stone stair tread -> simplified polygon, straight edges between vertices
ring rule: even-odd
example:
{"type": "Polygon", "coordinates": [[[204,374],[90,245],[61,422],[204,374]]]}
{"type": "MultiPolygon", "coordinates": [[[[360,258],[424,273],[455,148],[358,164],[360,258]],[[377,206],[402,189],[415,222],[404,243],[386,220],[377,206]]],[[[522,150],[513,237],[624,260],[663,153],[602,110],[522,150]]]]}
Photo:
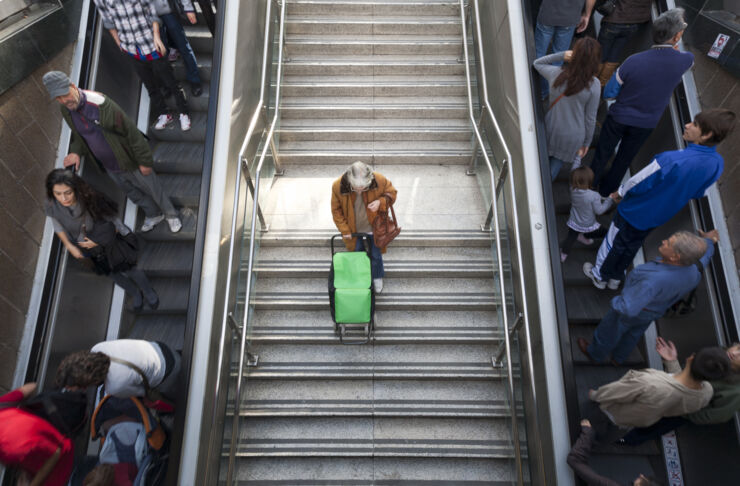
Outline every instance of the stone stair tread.
{"type": "Polygon", "coordinates": [[[470,142],[463,142],[447,141],[443,142],[427,141],[387,141],[378,146],[379,144],[367,141],[352,141],[348,142],[334,141],[292,141],[281,143],[281,154],[289,154],[295,152],[305,152],[309,151],[327,153],[362,153],[366,152],[381,153],[406,153],[411,152],[419,154],[431,152],[439,152],[443,151],[459,153],[470,153],[472,149],[470,142]]]}
{"type": "Polygon", "coordinates": [[[351,96],[325,97],[317,97],[303,96],[301,97],[285,97],[282,101],[282,109],[294,107],[361,107],[370,106],[375,108],[388,106],[393,107],[446,106],[457,107],[462,105],[467,107],[467,99],[462,96],[438,96],[434,97],[424,96],[417,96],[401,99],[391,96],[375,96],[355,97],[351,96]]]}
{"type": "Polygon", "coordinates": [[[328,119],[320,118],[315,120],[309,119],[288,119],[281,122],[279,131],[302,130],[323,130],[334,129],[341,130],[345,129],[370,130],[419,130],[423,129],[442,130],[463,130],[473,133],[468,119],[456,118],[445,120],[420,118],[396,119],[367,119],[363,118],[357,119],[348,118],[336,119],[328,119]]]}
{"type": "MultiPolygon", "coordinates": [[[[490,247],[491,241],[491,236],[478,230],[462,230],[404,229],[398,237],[393,241],[391,250],[400,247],[410,247],[439,246],[458,247],[463,246],[490,247]]],[[[306,247],[322,247],[329,248],[330,238],[337,233],[336,227],[327,229],[285,230],[279,229],[271,230],[262,236],[261,243],[262,247],[281,246],[288,244],[293,245],[300,245],[306,247]]]]}
{"type": "Polygon", "coordinates": [[[183,277],[188,276],[192,273],[193,243],[188,241],[167,242],[157,241],[158,242],[147,242],[139,252],[137,264],[137,268],[145,272],[149,277],[158,276],[172,276],[183,277]]]}
{"type": "Polygon", "coordinates": [[[458,60],[458,56],[442,53],[440,54],[419,54],[415,55],[403,54],[335,54],[328,56],[325,54],[302,54],[291,56],[290,60],[285,63],[284,68],[288,68],[297,65],[306,65],[329,66],[338,65],[342,66],[353,65],[421,65],[429,64],[435,66],[452,64],[464,67],[464,64],[458,60]]]}
{"type": "MultiPolygon", "coordinates": [[[[442,299],[470,298],[475,299],[494,299],[492,276],[476,278],[422,278],[416,277],[384,278],[384,292],[376,296],[378,299],[399,296],[415,297],[436,296],[442,299]]],[[[280,295],[301,294],[312,295],[318,290],[321,294],[326,295],[327,289],[327,279],[318,277],[298,278],[287,279],[278,277],[258,278],[254,289],[258,295],[280,295]]]]}
{"type": "Polygon", "coordinates": [[[434,44],[453,43],[459,46],[461,45],[461,39],[459,34],[454,34],[442,33],[434,35],[426,34],[349,34],[333,33],[319,34],[303,33],[286,33],[285,44],[304,42],[333,43],[380,44],[405,43],[427,43],[434,44]]]}
{"type": "Polygon", "coordinates": [[[204,148],[202,144],[191,142],[159,142],[155,147],[153,151],[154,163],[154,168],[158,175],[162,175],[167,173],[188,174],[201,174],[204,154],[204,148]]]}
{"type": "MultiPolygon", "coordinates": [[[[492,265],[491,248],[479,247],[423,247],[413,248],[393,245],[384,256],[384,265],[392,264],[397,266],[414,265],[430,265],[451,266],[460,265],[469,266],[474,264],[492,265]]],[[[260,249],[259,259],[256,263],[257,266],[268,265],[292,265],[298,263],[322,262],[328,268],[331,257],[331,253],[328,243],[325,248],[299,245],[289,245],[285,242],[279,246],[268,246],[260,249]]],[[[343,243],[341,248],[334,248],[338,251],[346,251],[343,243]]]]}
{"type": "MultiPolygon", "coordinates": [[[[498,319],[495,311],[425,311],[387,311],[376,316],[376,331],[391,332],[395,330],[412,330],[417,329],[421,332],[425,331],[462,329],[494,331],[498,333],[498,319]]],[[[256,312],[252,320],[253,332],[272,329],[305,329],[309,330],[323,326],[333,326],[328,310],[268,310],[256,312]]]]}
{"type": "Polygon", "coordinates": [[[382,86],[386,85],[417,86],[452,85],[465,86],[466,82],[463,76],[455,75],[418,75],[414,76],[404,75],[393,75],[386,74],[382,75],[315,75],[311,76],[287,75],[283,76],[282,86],[324,85],[327,86],[346,85],[351,86],[382,86]]]}

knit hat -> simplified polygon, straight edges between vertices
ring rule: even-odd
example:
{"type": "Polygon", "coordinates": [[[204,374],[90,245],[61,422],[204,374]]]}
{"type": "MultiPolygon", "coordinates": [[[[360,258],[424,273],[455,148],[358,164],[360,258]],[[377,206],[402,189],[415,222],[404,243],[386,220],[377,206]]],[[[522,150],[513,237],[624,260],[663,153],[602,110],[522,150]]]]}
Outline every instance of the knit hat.
{"type": "Polygon", "coordinates": [[[353,188],[367,188],[371,183],[373,179],[373,176],[371,168],[361,161],[357,161],[350,165],[346,172],[350,183],[353,188]]]}
{"type": "Polygon", "coordinates": [[[50,71],[43,76],[42,81],[50,95],[51,100],[59,96],[63,96],[68,94],[70,90],[70,85],[71,83],[69,77],[64,73],[60,71],[50,71]]]}

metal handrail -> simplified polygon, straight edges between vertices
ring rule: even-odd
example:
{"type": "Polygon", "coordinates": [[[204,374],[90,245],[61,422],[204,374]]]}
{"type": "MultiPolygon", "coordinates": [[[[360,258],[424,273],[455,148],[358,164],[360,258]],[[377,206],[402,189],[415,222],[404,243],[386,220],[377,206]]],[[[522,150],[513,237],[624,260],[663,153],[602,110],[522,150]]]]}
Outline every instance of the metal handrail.
{"type": "MultiPolygon", "coordinates": [[[[231,485],[233,481],[234,465],[240,413],[242,381],[245,363],[249,316],[248,309],[252,287],[252,276],[254,264],[256,223],[259,205],[259,193],[261,177],[261,172],[268,148],[273,146],[272,139],[279,116],[279,109],[284,39],[284,33],[286,1],[282,1],[280,14],[277,80],[274,115],[267,136],[268,143],[263,144],[263,148],[259,161],[255,170],[253,200],[252,217],[250,225],[250,240],[246,278],[245,308],[242,326],[239,363],[235,394],[235,411],[233,417],[226,484],[231,485]]],[[[263,58],[263,81],[261,89],[261,102],[264,95],[264,80],[266,71],[267,45],[268,40],[266,35],[265,52],[263,58]]],[[[241,168],[243,153],[249,141],[246,137],[240,155],[239,165],[241,168]]],[[[254,127],[251,123],[249,128],[253,130],[254,127]]],[[[255,117],[259,115],[255,112],[255,117]]],[[[256,120],[252,121],[256,124],[256,120]]]]}
{"type": "MultiPolygon", "coordinates": [[[[488,168],[491,181],[492,200],[491,207],[494,226],[496,251],[498,256],[497,261],[499,276],[499,288],[504,309],[501,314],[504,328],[504,336],[507,372],[507,382],[510,401],[512,437],[517,470],[518,485],[523,485],[523,470],[521,454],[521,448],[516,417],[516,397],[514,389],[513,374],[511,359],[511,347],[509,335],[509,325],[507,313],[505,309],[505,298],[504,275],[499,222],[495,189],[496,183],[492,164],[489,158],[481,135],[475,120],[472,99],[472,92],[467,39],[466,16],[466,9],[464,0],[459,0],[463,41],[463,50],[465,66],[469,117],[475,134],[476,140],[482,149],[482,154],[488,168]]],[[[509,153],[507,148],[507,158],[509,153]]]]}
{"type": "MultiPolygon", "coordinates": [[[[528,311],[527,296],[524,282],[523,265],[518,214],[516,204],[511,204],[512,217],[515,233],[514,238],[518,268],[518,277],[521,295],[521,305],[519,311],[522,317],[522,327],[524,333],[527,358],[529,386],[533,408],[538,411],[537,398],[533,372],[534,368],[528,311]]],[[[483,102],[491,122],[506,154],[506,159],[511,165],[511,154],[490,104],[488,95],[486,73],[481,31],[478,0],[473,0],[475,11],[474,15],[479,56],[478,60],[482,79],[478,84],[483,90],[483,102]]],[[[536,422],[534,427],[529,428],[536,440],[528,442],[528,447],[536,447],[540,449],[538,457],[542,458],[539,426],[536,422]]],[[[507,176],[512,201],[517,201],[514,179],[513,169],[507,173],[502,170],[502,176],[507,176]]],[[[543,460],[539,460],[537,466],[540,470],[540,477],[545,477],[543,460]]],[[[537,423],[537,413],[532,415],[537,423]]],[[[491,171],[490,161],[486,160],[491,171]]]]}

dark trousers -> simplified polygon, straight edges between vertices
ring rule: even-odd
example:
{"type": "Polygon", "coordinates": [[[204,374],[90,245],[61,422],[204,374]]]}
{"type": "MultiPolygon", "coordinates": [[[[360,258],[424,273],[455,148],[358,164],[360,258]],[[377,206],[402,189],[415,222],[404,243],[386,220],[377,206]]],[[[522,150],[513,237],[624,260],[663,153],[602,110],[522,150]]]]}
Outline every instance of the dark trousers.
{"type": "Polygon", "coordinates": [[[166,33],[165,38],[169,39],[174,46],[180,53],[186,68],[186,78],[192,84],[201,84],[201,81],[194,52],[185,34],[184,28],[175,14],[159,15],[165,27],[166,33]]]}
{"type": "Polygon", "coordinates": [[[164,100],[163,90],[169,91],[174,95],[179,113],[189,114],[188,107],[184,91],[176,80],[172,68],[166,58],[162,57],[158,59],[150,61],[137,59],[127,55],[133,63],[134,68],[145,86],[150,96],[152,113],[156,116],[168,113],[168,109],[164,100]]]}
{"type": "Polygon", "coordinates": [[[618,230],[610,249],[605,259],[599,268],[599,272],[602,280],[614,279],[623,281],[626,270],[633,260],[637,252],[640,248],[644,240],[653,228],[645,230],[641,230],[634,227],[621,216],[617,210],[612,223],[618,230]]]}
{"type": "Polygon", "coordinates": [[[215,16],[211,0],[198,0],[197,2],[201,9],[207,26],[212,35],[215,35],[215,16]]]}
{"type": "Polygon", "coordinates": [[[596,433],[596,438],[599,443],[604,444],[610,444],[621,438],[628,430],[617,426],[604,413],[597,402],[589,400],[585,415],[591,423],[592,427],[596,433]]]}
{"type": "Polygon", "coordinates": [[[144,272],[134,267],[124,272],[119,272],[111,273],[110,276],[114,281],[117,284],[124,289],[124,291],[132,297],[136,296],[140,291],[151,301],[156,297],[156,293],[150,283],[144,272]]]}
{"type": "Polygon", "coordinates": [[[648,440],[657,439],[669,432],[688,423],[690,421],[681,416],[675,417],[664,417],[654,424],[648,427],[634,428],[622,438],[625,444],[630,445],[638,445],[648,440]]]}
{"type": "Polygon", "coordinates": [[[600,132],[598,144],[591,167],[594,173],[594,186],[599,188],[599,192],[603,197],[607,197],[618,188],[624,175],[636,154],[652,132],[653,128],[642,128],[622,124],[614,120],[611,115],[607,115],[600,132]],[[604,175],[604,170],[618,143],[619,148],[609,171],[604,175]]]}
{"type": "Polygon", "coordinates": [[[606,22],[602,21],[598,38],[600,44],[602,49],[602,62],[620,62],[622,51],[631,37],[638,29],[640,24],[622,24],[606,22]]]}
{"type": "MultiPolygon", "coordinates": [[[[568,233],[566,237],[561,244],[561,252],[567,255],[570,251],[579,234],[580,233],[568,227],[568,233]]],[[[607,228],[601,227],[591,232],[584,233],[585,238],[599,238],[605,236],[607,232],[607,228]]]]}

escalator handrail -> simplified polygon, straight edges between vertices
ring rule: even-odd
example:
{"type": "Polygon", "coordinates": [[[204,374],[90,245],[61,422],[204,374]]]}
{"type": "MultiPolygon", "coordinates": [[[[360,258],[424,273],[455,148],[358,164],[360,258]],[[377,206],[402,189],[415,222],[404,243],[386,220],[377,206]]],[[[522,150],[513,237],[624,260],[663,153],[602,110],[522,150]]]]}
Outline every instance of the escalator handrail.
{"type": "MultiPolygon", "coordinates": [[[[264,143],[258,163],[255,170],[252,211],[250,226],[250,240],[248,258],[248,265],[246,276],[245,308],[244,312],[240,338],[240,351],[235,393],[235,408],[232,420],[232,426],[226,482],[227,486],[233,484],[234,467],[240,416],[242,381],[245,365],[247,339],[250,314],[248,310],[252,288],[252,280],[256,242],[255,234],[259,207],[259,193],[262,170],[268,149],[275,146],[271,143],[264,143]]],[[[284,40],[286,3],[284,0],[280,5],[281,10],[279,23],[278,46],[275,105],[273,119],[266,137],[266,141],[271,142],[279,117],[282,65],[284,40]]],[[[266,75],[267,64],[267,44],[265,44],[265,51],[263,59],[263,82],[266,75]]],[[[241,150],[246,150],[248,140],[246,138],[241,150]]],[[[241,166],[243,153],[240,153],[239,166],[241,166]]],[[[261,90],[264,97],[264,81],[261,90]]],[[[269,31],[267,24],[265,32],[269,31]]],[[[232,232],[232,241],[235,236],[232,232]]],[[[269,40],[266,35],[265,42],[269,40]]]]}
{"type": "MultiPolygon", "coordinates": [[[[472,92],[467,36],[467,18],[465,0],[459,0],[462,32],[462,40],[466,77],[466,83],[469,119],[473,128],[476,140],[482,150],[483,157],[488,168],[491,181],[491,204],[492,218],[494,229],[498,271],[499,275],[498,284],[503,306],[502,318],[507,370],[507,380],[511,418],[511,424],[518,484],[523,484],[523,467],[520,441],[517,422],[516,403],[513,376],[513,370],[511,356],[511,347],[509,331],[509,321],[506,309],[505,300],[506,296],[501,244],[501,237],[498,213],[496,191],[496,181],[492,165],[476,122],[473,109],[472,92]]],[[[507,160],[511,159],[507,148],[506,148],[507,160]]],[[[485,86],[485,77],[481,80],[485,86]]],[[[505,148],[505,141],[501,138],[505,148]]]]}
{"type": "MultiPolygon", "coordinates": [[[[523,271],[524,266],[522,255],[518,213],[516,204],[511,204],[512,222],[515,232],[514,237],[518,270],[518,278],[521,295],[521,304],[517,310],[521,313],[523,321],[522,327],[525,337],[527,365],[529,369],[529,390],[533,408],[538,411],[537,399],[533,369],[531,335],[530,331],[527,296],[523,271]]],[[[474,17],[475,21],[479,68],[482,78],[478,88],[483,90],[483,101],[486,112],[496,132],[505,153],[507,161],[512,164],[511,153],[490,104],[487,87],[486,71],[479,12],[479,0],[473,0],[475,11],[474,17]]],[[[513,170],[509,170],[503,175],[507,177],[512,201],[517,201],[513,170]]],[[[529,442],[528,447],[536,447],[541,448],[541,440],[539,440],[539,427],[536,423],[530,429],[537,439],[533,443],[529,442]]],[[[541,469],[540,477],[544,477],[544,465],[541,460],[537,466],[541,469]]],[[[486,158],[489,171],[493,172],[490,163],[486,158]]],[[[495,186],[492,186],[493,197],[495,198],[495,186]]],[[[532,417],[537,420],[536,412],[532,417]]],[[[536,457],[543,457],[541,453],[536,457]]]]}

